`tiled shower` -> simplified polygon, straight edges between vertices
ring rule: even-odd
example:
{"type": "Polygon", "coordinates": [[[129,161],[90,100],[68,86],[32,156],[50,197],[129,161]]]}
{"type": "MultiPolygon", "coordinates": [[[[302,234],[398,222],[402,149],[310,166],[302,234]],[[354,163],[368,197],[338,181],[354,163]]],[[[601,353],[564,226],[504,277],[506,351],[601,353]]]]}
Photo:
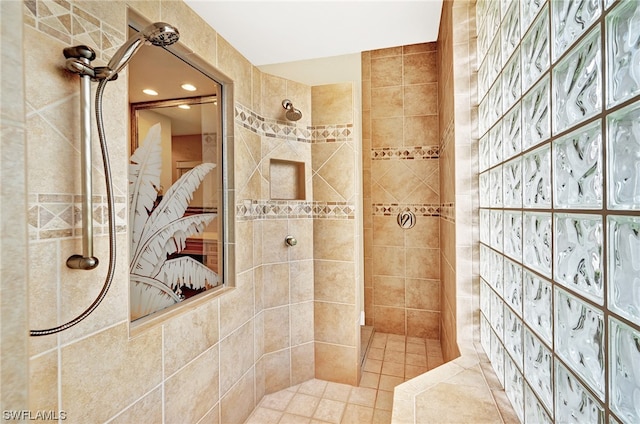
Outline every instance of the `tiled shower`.
{"type": "Polygon", "coordinates": [[[481,342],[521,422],[576,422],[610,423],[639,421],[640,361],[640,185],[640,83],[638,57],[640,2],[596,0],[587,2],[553,1],[481,1],[477,3],[479,131],[480,259],[481,342]]]}

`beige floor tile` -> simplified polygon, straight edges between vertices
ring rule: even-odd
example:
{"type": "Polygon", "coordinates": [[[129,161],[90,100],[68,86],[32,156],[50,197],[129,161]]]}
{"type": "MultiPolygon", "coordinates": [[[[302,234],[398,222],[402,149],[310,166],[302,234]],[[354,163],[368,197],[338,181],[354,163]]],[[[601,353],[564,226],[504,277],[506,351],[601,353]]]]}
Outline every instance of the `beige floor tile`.
{"type": "Polygon", "coordinates": [[[411,379],[428,371],[430,369],[429,368],[425,366],[405,365],[405,379],[411,379]]]}
{"type": "Polygon", "coordinates": [[[283,416],[282,412],[266,408],[261,407],[257,407],[249,418],[244,424],[278,424],[280,419],[283,416]]]}
{"type": "Polygon", "coordinates": [[[378,388],[378,383],[380,378],[380,374],[376,373],[367,372],[363,372],[362,375],[359,386],[364,387],[376,389],[378,388]]]}
{"type": "Polygon", "coordinates": [[[337,424],[341,422],[342,415],[346,407],[346,403],[332,400],[328,399],[321,399],[319,403],[313,416],[314,419],[320,420],[326,422],[333,423],[337,424]]]}
{"type": "Polygon", "coordinates": [[[348,404],[345,410],[342,420],[342,424],[368,424],[372,422],[373,418],[373,408],[359,405],[352,404],[348,404]]]}
{"type": "Polygon", "coordinates": [[[309,424],[311,420],[310,418],[305,417],[297,415],[286,413],[285,413],[282,417],[279,423],[280,424],[309,424]]]}
{"type": "Polygon", "coordinates": [[[312,417],[319,402],[320,398],[314,396],[298,393],[293,396],[293,398],[287,407],[286,412],[306,417],[312,417]]]}
{"type": "Polygon", "coordinates": [[[405,353],[403,352],[386,349],[384,355],[384,362],[392,362],[402,364],[404,364],[405,360],[405,353]]]}
{"type": "Polygon", "coordinates": [[[374,407],[377,393],[377,390],[369,388],[361,387],[354,387],[351,392],[348,403],[351,404],[355,404],[363,406],[374,407]]]}
{"type": "Polygon", "coordinates": [[[426,347],[425,345],[413,344],[408,343],[406,347],[406,352],[409,353],[414,354],[418,354],[424,356],[426,356],[426,347]]]}
{"type": "Polygon", "coordinates": [[[347,402],[352,388],[352,386],[345,384],[332,382],[328,382],[327,386],[324,393],[323,398],[345,402],[347,402]]]}
{"type": "Polygon", "coordinates": [[[416,337],[407,336],[406,340],[407,342],[407,344],[412,344],[425,345],[426,340],[422,338],[416,337]]]}
{"type": "Polygon", "coordinates": [[[381,374],[396,376],[400,377],[404,377],[404,364],[384,361],[382,367],[381,374]]]}
{"type": "Polygon", "coordinates": [[[367,357],[368,358],[376,360],[383,360],[384,358],[384,352],[385,352],[384,348],[378,348],[370,347],[368,352],[367,357]]]}
{"type": "Polygon", "coordinates": [[[264,396],[260,404],[263,407],[280,411],[284,411],[293,397],[296,394],[287,390],[283,390],[281,391],[264,396]]]}
{"type": "Polygon", "coordinates": [[[387,342],[393,342],[406,343],[406,336],[397,334],[388,334],[387,337],[387,342]]]}
{"type": "Polygon", "coordinates": [[[408,365],[413,365],[426,367],[427,365],[427,359],[425,355],[422,355],[410,353],[406,353],[405,359],[405,363],[408,365]]]}
{"type": "Polygon", "coordinates": [[[393,400],[393,392],[389,391],[390,392],[379,390],[377,396],[375,405],[375,409],[378,409],[390,411],[392,410],[393,400]]]}
{"type": "Polygon", "coordinates": [[[393,391],[395,387],[405,381],[403,377],[392,376],[388,375],[381,375],[379,384],[378,389],[381,391],[393,391]]]}
{"type": "Polygon", "coordinates": [[[392,415],[392,411],[383,410],[379,409],[374,409],[373,423],[376,424],[390,424],[391,422],[392,415]]]}
{"type": "Polygon", "coordinates": [[[367,358],[365,361],[364,368],[363,366],[363,371],[375,373],[380,373],[381,371],[382,365],[382,361],[380,360],[376,360],[367,358]]]}
{"type": "Polygon", "coordinates": [[[429,356],[427,357],[427,361],[428,369],[430,370],[439,366],[443,364],[444,362],[442,357],[441,356],[437,357],[435,356],[431,357],[429,356]]]}
{"type": "Polygon", "coordinates": [[[297,393],[307,394],[319,397],[321,397],[325,390],[327,385],[327,381],[316,379],[312,379],[305,382],[301,383],[297,393]]]}
{"type": "Polygon", "coordinates": [[[371,343],[371,348],[380,348],[384,349],[386,345],[386,339],[376,339],[375,336],[378,334],[374,335],[374,340],[371,343]]]}
{"type": "Polygon", "coordinates": [[[386,346],[386,350],[391,350],[401,352],[405,352],[406,347],[406,343],[404,341],[394,340],[388,340],[386,346]]]}

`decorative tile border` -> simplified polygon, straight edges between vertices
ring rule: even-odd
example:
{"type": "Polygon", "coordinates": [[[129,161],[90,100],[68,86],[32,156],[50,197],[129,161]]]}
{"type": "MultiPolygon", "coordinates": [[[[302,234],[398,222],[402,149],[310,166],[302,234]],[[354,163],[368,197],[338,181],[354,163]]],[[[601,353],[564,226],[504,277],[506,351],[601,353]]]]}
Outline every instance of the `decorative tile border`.
{"type": "Polygon", "coordinates": [[[434,204],[411,204],[389,203],[380,203],[378,204],[372,204],[372,214],[375,216],[393,216],[405,211],[410,211],[419,216],[433,216],[435,217],[440,216],[440,205],[434,204]]]}
{"type": "Polygon", "coordinates": [[[277,219],[314,218],[320,219],[324,218],[339,219],[355,219],[355,205],[344,202],[320,202],[288,200],[246,200],[236,205],[236,219],[240,221],[244,221],[266,219],[277,219]]]}
{"type": "MultiPolygon", "coordinates": [[[[40,240],[58,238],[78,237],[82,235],[82,195],[62,194],[41,193],[29,195],[28,220],[29,236],[31,240],[40,240]]],[[[93,231],[95,235],[108,234],[108,210],[106,196],[93,196],[93,231]]],[[[126,233],[127,221],[127,200],[125,196],[115,196],[114,200],[116,233],[126,233]]]]}
{"type": "Polygon", "coordinates": [[[404,160],[427,159],[439,159],[439,146],[417,146],[415,147],[410,147],[394,148],[388,147],[373,149],[371,149],[371,160],[380,160],[399,159],[404,160]]]}
{"type": "Polygon", "coordinates": [[[453,203],[444,203],[440,205],[440,209],[441,213],[440,216],[447,221],[454,223],[455,223],[455,203],[451,202],[453,203]]]}
{"type": "Polygon", "coordinates": [[[83,44],[87,45],[94,49],[98,58],[107,60],[125,40],[125,34],[66,0],[24,0],[24,23],[36,29],[40,32],[52,37],[69,46],[83,44]]]}
{"type": "Polygon", "coordinates": [[[302,127],[290,122],[266,118],[261,116],[250,109],[236,102],[234,117],[237,124],[261,136],[271,137],[307,143],[354,142],[354,137],[353,124],[340,124],[302,127]]]}

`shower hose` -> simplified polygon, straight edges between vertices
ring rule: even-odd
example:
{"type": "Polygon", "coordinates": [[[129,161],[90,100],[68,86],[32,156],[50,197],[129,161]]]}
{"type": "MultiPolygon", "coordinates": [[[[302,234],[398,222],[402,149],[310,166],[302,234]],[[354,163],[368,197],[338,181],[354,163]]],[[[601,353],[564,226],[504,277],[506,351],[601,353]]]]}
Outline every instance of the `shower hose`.
{"type": "MultiPolygon", "coordinates": [[[[92,313],[106,296],[113,279],[115,267],[115,252],[116,248],[115,231],[115,218],[112,181],[109,159],[103,121],[102,102],[102,97],[104,89],[108,80],[103,78],[98,84],[96,92],[95,104],[97,127],[103,162],[106,188],[108,217],[109,251],[109,262],[107,274],[102,288],[98,296],[86,310],[71,320],[59,326],[41,330],[30,330],[30,336],[41,336],[53,334],[63,331],[75,325],[84,319],[92,313]]],[[[84,195],[91,195],[91,192],[84,195]]]]}

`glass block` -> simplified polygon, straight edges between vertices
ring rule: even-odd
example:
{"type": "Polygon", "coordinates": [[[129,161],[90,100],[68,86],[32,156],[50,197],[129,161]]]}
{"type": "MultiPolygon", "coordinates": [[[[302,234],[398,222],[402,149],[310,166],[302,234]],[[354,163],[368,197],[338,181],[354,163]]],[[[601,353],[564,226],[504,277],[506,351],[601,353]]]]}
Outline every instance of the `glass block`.
{"type": "Polygon", "coordinates": [[[487,93],[492,81],[493,81],[490,77],[490,67],[491,63],[489,58],[487,54],[482,61],[478,70],[477,80],[478,90],[478,99],[483,99],[487,93]]]}
{"type": "Polygon", "coordinates": [[[493,40],[495,35],[499,41],[500,39],[499,32],[500,23],[502,18],[501,13],[501,7],[500,2],[494,1],[489,1],[487,7],[485,20],[484,25],[486,29],[489,40],[493,40]]]}
{"type": "Polygon", "coordinates": [[[622,419],[630,423],[640,423],[640,331],[632,328],[622,322],[610,317],[610,336],[609,346],[610,354],[609,400],[611,409],[622,419]]]}
{"type": "Polygon", "coordinates": [[[510,401],[512,406],[521,422],[524,418],[524,380],[521,372],[516,365],[510,358],[508,355],[505,355],[505,381],[504,386],[507,397],[510,401]]]}
{"type": "Polygon", "coordinates": [[[490,257],[491,265],[491,278],[489,282],[496,292],[501,296],[503,295],[503,264],[504,258],[501,254],[494,251],[490,251],[491,255],[490,257]]]}
{"type": "Polygon", "coordinates": [[[523,368],[523,327],[522,322],[514,312],[510,308],[505,305],[504,314],[504,348],[521,371],[523,368]]]}
{"type": "MultiPolygon", "coordinates": [[[[524,93],[539,79],[542,74],[548,70],[550,64],[549,41],[549,20],[547,10],[549,6],[545,6],[544,10],[536,20],[531,29],[523,38],[521,45],[521,55],[522,65],[521,69],[522,91],[524,93]]],[[[523,1],[522,4],[533,3],[528,1],[523,1]]]]}
{"type": "Polygon", "coordinates": [[[619,0],[604,0],[604,5],[605,9],[607,9],[617,2],[619,0]]]}
{"type": "Polygon", "coordinates": [[[503,237],[504,241],[503,252],[508,256],[519,261],[523,260],[522,259],[522,212],[518,211],[504,211],[503,219],[504,227],[504,233],[503,237]]]}
{"type": "Polygon", "coordinates": [[[502,69],[502,65],[501,42],[500,37],[496,37],[490,46],[488,54],[488,58],[489,62],[488,67],[488,76],[489,86],[486,88],[489,89],[493,83],[498,77],[502,69]]]}
{"type": "Polygon", "coordinates": [[[478,122],[479,134],[485,134],[489,128],[489,100],[487,96],[481,100],[478,107],[478,122]]]}
{"type": "Polygon", "coordinates": [[[480,241],[486,244],[490,244],[490,211],[487,209],[480,209],[480,227],[479,231],[480,235],[480,241]]]}
{"type": "Polygon", "coordinates": [[[523,274],[523,288],[524,292],[523,299],[523,317],[525,322],[550,346],[552,345],[552,336],[553,332],[552,321],[552,284],[530,272],[525,270],[523,274]]]}
{"type": "Polygon", "coordinates": [[[549,138],[550,134],[550,85],[549,76],[547,75],[528,93],[522,98],[522,150],[525,150],[549,138]]]}
{"type": "Polygon", "coordinates": [[[490,356],[491,350],[490,346],[491,334],[490,324],[489,323],[485,316],[481,316],[480,318],[481,344],[487,356],[490,356]]]}
{"type": "Polygon", "coordinates": [[[551,279],[552,250],[551,245],[552,241],[551,224],[551,213],[536,213],[524,212],[524,236],[523,263],[531,268],[540,272],[551,279]]]}
{"type": "Polygon", "coordinates": [[[607,116],[607,162],[608,166],[607,177],[608,203],[611,209],[640,209],[640,102],[636,102],[607,116]]]}
{"type": "Polygon", "coordinates": [[[601,120],[580,128],[572,133],[553,141],[554,204],[555,208],[571,208],[600,209],[602,205],[602,188],[603,184],[602,167],[602,143],[601,120]]]}
{"type": "Polygon", "coordinates": [[[503,94],[501,79],[498,78],[493,85],[490,90],[488,94],[488,102],[489,100],[488,109],[488,123],[490,127],[494,125],[499,120],[502,115],[503,108],[502,103],[503,98],[503,94]]]}
{"type": "Polygon", "coordinates": [[[576,377],[569,371],[556,359],[555,366],[555,388],[556,404],[555,417],[557,422],[562,423],[585,423],[604,424],[604,410],[600,402],[593,398],[576,377]]]}
{"type": "Polygon", "coordinates": [[[520,51],[516,50],[513,56],[505,66],[502,76],[503,92],[503,104],[504,112],[508,111],[521,97],[520,51]]]}
{"type": "Polygon", "coordinates": [[[640,217],[608,216],[608,301],[609,309],[632,321],[635,325],[640,325],[640,217]]]}
{"type": "Polygon", "coordinates": [[[491,210],[490,215],[491,228],[490,231],[491,247],[502,253],[503,250],[503,214],[502,210],[491,210]]]}
{"type": "MultiPolygon", "coordinates": [[[[538,14],[541,8],[546,4],[546,0],[530,0],[526,1],[520,1],[521,7],[521,32],[524,34],[531,23],[538,14]]],[[[547,14],[546,12],[542,12],[543,16],[547,14]]]]}
{"type": "Polygon", "coordinates": [[[593,308],[582,301],[556,286],[555,291],[555,327],[554,338],[556,354],[561,357],[570,368],[581,377],[598,396],[602,401],[604,397],[604,317],[602,311],[593,308]]]}
{"type": "Polygon", "coordinates": [[[504,117],[502,121],[503,135],[503,157],[505,160],[510,158],[521,152],[522,147],[521,136],[521,106],[519,102],[515,107],[510,110],[504,117]]]}
{"type": "Polygon", "coordinates": [[[490,150],[489,137],[489,133],[485,133],[483,137],[480,138],[478,146],[479,150],[479,170],[480,172],[484,171],[490,167],[490,150]]]}
{"type": "Polygon", "coordinates": [[[553,56],[554,62],[579,38],[600,15],[602,11],[601,4],[601,0],[588,0],[584,1],[564,0],[555,0],[551,2],[552,6],[553,56]]]}
{"type": "Polygon", "coordinates": [[[490,165],[491,167],[502,162],[503,158],[502,137],[502,125],[500,120],[489,132],[490,158],[490,165]]]}
{"type": "Polygon", "coordinates": [[[498,166],[489,171],[490,179],[490,207],[503,207],[502,190],[502,166],[498,166]]]}
{"type": "Polygon", "coordinates": [[[640,1],[628,1],[622,3],[608,14],[606,20],[606,42],[608,91],[607,105],[611,107],[640,93],[640,62],[638,56],[640,52],[640,32],[638,28],[638,21],[640,17],[640,1]]]}
{"type": "Polygon", "coordinates": [[[524,332],[524,372],[527,381],[546,407],[551,410],[553,409],[553,390],[552,371],[553,357],[551,351],[532,333],[527,328],[524,332]]]}
{"type": "Polygon", "coordinates": [[[603,244],[603,228],[602,217],[598,215],[555,214],[554,244],[555,248],[554,280],[601,305],[604,305],[603,244]]]}
{"type": "Polygon", "coordinates": [[[508,162],[503,165],[503,205],[507,208],[522,208],[522,176],[521,157],[518,157],[508,162]]]}
{"type": "Polygon", "coordinates": [[[489,172],[485,171],[484,173],[480,174],[479,179],[479,201],[480,207],[487,207],[491,206],[491,197],[489,172]]]}
{"type": "Polygon", "coordinates": [[[491,249],[483,244],[480,244],[480,276],[486,280],[486,281],[490,281],[491,275],[491,249]]]}
{"type": "Polygon", "coordinates": [[[490,345],[491,349],[489,357],[490,357],[491,364],[501,385],[504,387],[504,349],[501,342],[493,331],[491,331],[491,340],[490,345]]]}
{"type": "Polygon", "coordinates": [[[480,308],[485,317],[490,318],[490,309],[491,305],[490,294],[491,290],[488,284],[484,279],[480,279],[481,283],[480,284],[480,308]]]}
{"type": "Polygon", "coordinates": [[[512,2],[510,6],[506,12],[502,21],[501,29],[502,43],[502,60],[505,64],[520,42],[520,33],[519,8],[517,2],[512,2]]]}
{"type": "Polygon", "coordinates": [[[493,291],[490,292],[491,313],[490,322],[492,328],[500,340],[502,341],[503,335],[503,327],[504,323],[503,312],[503,303],[500,297],[493,291]]]}
{"type": "Polygon", "coordinates": [[[520,264],[507,259],[504,259],[504,280],[503,291],[504,301],[515,311],[518,316],[522,316],[522,268],[520,264]]]}
{"type": "Polygon", "coordinates": [[[600,27],[598,26],[584,39],[560,62],[556,65],[553,71],[553,123],[554,133],[558,133],[599,113],[602,108],[601,84],[602,79],[600,27]]]}
{"type": "Polygon", "coordinates": [[[545,409],[538,399],[529,385],[525,383],[525,399],[524,397],[525,405],[525,411],[524,424],[552,424],[553,422],[545,409]]]}
{"type": "Polygon", "coordinates": [[[530,152],[524,155],[522,161],[523,177],[523,206],[526,208],[551,208],[551,153],[550,145],[548,144],[540,148],[530,152]]]}

